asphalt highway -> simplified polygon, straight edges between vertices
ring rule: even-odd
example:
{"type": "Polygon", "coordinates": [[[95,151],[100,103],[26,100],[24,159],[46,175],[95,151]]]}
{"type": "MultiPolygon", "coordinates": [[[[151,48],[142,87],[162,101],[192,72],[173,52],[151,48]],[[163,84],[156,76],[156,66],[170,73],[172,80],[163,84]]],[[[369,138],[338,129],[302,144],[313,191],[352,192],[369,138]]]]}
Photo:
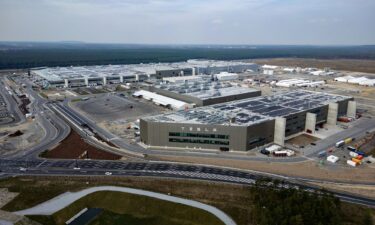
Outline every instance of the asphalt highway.
{"type": "MultiPolygon", "coordinates": [[[[147,162],[113,161],[85,160],[35,160],[31,161],[11,160],[0,160],[0,167],[2,176],[27,175],[31,176],[35,175],[39,176],[43,175],[54,176],[110,176],[105,174],[110,172],[111,176],[119,176],[157,177],[183,179],[203,180],[207,181],[249,185],[253,184],[259,179],[269,177],[261,174],[226,168],[221,168],[209,166],[171,163],[147,162]]],[[[344,201],[375,207],[375,199],[360,197],[349,194],[335,192],[334,194],[339,198],[344,201]]],[[[318,190],[319,188],[306,185],[292,178],[287,178],[283,186],[287,188],[297,188],[309,191],[318,190]]],[[[280,179],[280,176],[274,176],[275,179],[280,179]]]]}

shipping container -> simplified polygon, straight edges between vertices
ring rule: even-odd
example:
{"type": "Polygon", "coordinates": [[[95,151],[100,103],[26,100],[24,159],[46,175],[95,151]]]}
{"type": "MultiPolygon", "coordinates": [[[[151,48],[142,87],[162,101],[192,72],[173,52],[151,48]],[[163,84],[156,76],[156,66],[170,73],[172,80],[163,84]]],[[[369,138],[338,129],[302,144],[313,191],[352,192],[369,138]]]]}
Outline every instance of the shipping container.
{"type": "Polygon", "coordinates": [[[286,151],[274,151],[273,154],[275,157],[283,157],[287,156],[287,155],[286,151]]]}
{"type": "Polygon", "coordinates": [[[346,138],[344,141],[345,144],[347,144],[351,143],[353,139],[351,138],[346,138]]]}
{"type": "Polygon", "coordinates": [[[363,156],[361,155],[357,155],[357,157],[356,158],[360,160],[364,159],[363,158],[363,156]]]}
{"type": "Polygon", "coordinates": [[[289,157],[294,155],[296,153],[292,150],[286,149],[288,150],[274,151],[273,154],[275,156],[287,156],[289,157]]]}
{"type": "Polygon", "coordinates": [[[334,145],[338,148],[344,146],[345,142],[342,140],[338,142],[334,145]]]}
{"type": "Polygon", "coordinates": [[[270,152],[271,153],[275,151],[277,151],[281,149],[282,149],[282,147],[277,145],[272,145],[264,149],[270,152]]]}
{"type": "Polygon", "coordinates": [[[349,153],[350,156],[355,158],[356,157],[359,155],[355,152],[352,151],[350,152],[349,153]]]}
{"type": "Polygon", "coordinates": [[[354,158],[352,158],[352,162],[353,161],[359,164],[361,163],[361,160],[354,158]]]}
{"type": "Polygon", "coordinates": [[[352,121],[352,119],[347,117],[339,117],[338,120],[339,122],[343,122],[347,123],[352,121]]]}
{"type": "Polygon", "coordinates": [[[347,160],[347,164],[351,166],[355,167],[359,164],[351,160],[347,160]]]}

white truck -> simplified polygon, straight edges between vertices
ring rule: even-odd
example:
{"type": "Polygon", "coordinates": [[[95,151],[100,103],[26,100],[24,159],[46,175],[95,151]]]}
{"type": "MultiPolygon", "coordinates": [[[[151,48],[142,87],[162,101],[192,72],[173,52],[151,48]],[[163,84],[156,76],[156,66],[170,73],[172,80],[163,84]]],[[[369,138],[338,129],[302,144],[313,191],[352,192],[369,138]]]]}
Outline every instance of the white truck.
{"type": "Polygon", "coordinates": [[[338,148],[344,146],[345,144],[344,140],[342,140],[338,142],[334,145],[338,148]]]}

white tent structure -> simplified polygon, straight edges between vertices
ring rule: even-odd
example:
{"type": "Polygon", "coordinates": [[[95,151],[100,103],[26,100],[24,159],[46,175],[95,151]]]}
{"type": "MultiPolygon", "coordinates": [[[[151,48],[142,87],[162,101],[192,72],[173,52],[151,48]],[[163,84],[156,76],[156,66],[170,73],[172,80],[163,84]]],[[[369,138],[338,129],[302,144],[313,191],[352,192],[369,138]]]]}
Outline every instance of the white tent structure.
{"type": "Polygon", "coordinates": [[[192,108],[192,105],[185,102],[181,101],[171,98],[164,96],[151,92],[143,90],[141,90],[136,92],[132,95],[135,97],[141,97],[147,100],[149,100],[153,102],[158,105],[164,106],[165,107],[169,107],[176,110],[182,110],[188,108],[192,108]]]}
{"type": "Polygon", "coordinates": [[[359,84],[360,82],[364,82],[370,79],[366,78],[367,77],[359,77],[357,78],[353,78],[348,80],[348,83],[355,84],[359,84]]]}
{"type": "Polygon", "coordinates": [[[262,69],[267,70],[267,69],[274,70],[279,68],[279,66],[271,65],[266,65],[266,64],[262,66],[262,69]]]}
{"type": "Polygon", "coordinates": [[[360,80],[359,85],[368,86],[375,86],[375,79],[369,79],[367,80],[361,81],[360,80]]]}
{"type": "Polygon", "coordinates": [[[356,77],[350,76],[344,76],[342,77],[338,77],[334,79],[335,81],[342,82],[349,82],[347,81],[356,77]]]}
{"type": "Polygon", "coordinates": [[[313,71],[309,73],[312,75],[319,76],[324,74],[326,72],[322,70],[316,70],[318,71],[313,71]]]}
{"type": "Polygon", "coordinates": [[[278,81],[275,85],[279,87],[290,87],[298,85],[296,84],[306,83],[310,81],[299,79],[285,79],[287,80],[282,80],[278,81]]]}
{"type": "Polygon", "coordinates": [[[218,80],[223,81],[235,80],[238,79],[239,76],[237,75],[239,74],[226,72],[222,72],[220,73],[215,75],[218,80]]]}

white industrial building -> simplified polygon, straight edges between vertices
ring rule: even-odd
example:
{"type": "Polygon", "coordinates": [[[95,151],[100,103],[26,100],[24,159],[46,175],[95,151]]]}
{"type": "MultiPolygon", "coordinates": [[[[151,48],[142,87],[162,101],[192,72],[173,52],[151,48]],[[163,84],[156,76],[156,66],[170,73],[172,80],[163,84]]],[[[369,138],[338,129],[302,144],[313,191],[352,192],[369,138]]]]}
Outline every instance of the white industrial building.
{"type": "Polygon", "coordinates": [[[215,75],[215,77],[218,79],[216,80],[223,81],[237,80],[239,76],[237,75],[239,74],[226,72],[222,72],[220,73],[215,75]]]}
{"type": "Polygon", "coordinates": [[[308,74],[310,74],[316,76],[318,76],[325,75],[325,71],[321,70],[316,70],[318,71],[313,71],[308,74]]]}
{"type": "Polygon", "coordinates": [[[359,85],[366,86],[375,86],[375,79],[369,79],[367,80],[361,81],[360,80],[359,85]]]}
{"type": "Polygon", "coordinates": [[[301,79],[288,79],[286,80],[282,80],[278,81],[275,85],[279,87],[317,87],[321,86],[325,84],[325,81],[312,81],[301,79]]]}
{"type": "Polygon", "coordinates": [[[194,107],[192,105],[182,101],[171,98],[148,91],[142,90],[141,90],[134,93],[133,94],[134,97],[140,97],[147,100],[151,101],[157,105],[163,106],[169,108],[176,110],[181,110],[190,108],[194,107]]]}
{"type": "Polygon", "coordinates": [[[296,72],[296,68],[291,68],[287,67],[282,69],[284,70],[282,71],[292,73],[296,72]]]}
{"type": "Polygon", "coordinates": [[[352,84],[356,84],[364,86],[375,86],[375,79],[370,79],[366,77],[362,77],[344,76],[342,77],[338,77],[334,79],[335,81],[339,82],[343,82],[352,84]]]}
{"type": "Polygon", "coordinates": [[[349,82],[347,81],[356,77],[350,76],[344,76],[342,77],[337,77],[333,80],[340,82],[349,82]]]}
{"type": "Polygon", "coordinates": [[[169,77],[199,75],[211,75],[218,74],[222,72],[235,73],[239,73],[249,70],[258,71],[258,64],[235,61],[200,60],[189,60],[185,62],[165,63],[131,64],[125,65],[109,65],[60,67],[37,69],[30,70],[32,74],[37,76],[41,82],[45,84],[46,87],[59,87],[63,88],[92,86],[142,81],[152,77],[159,79],[169,77]]]}
{"type": "Polygon", "coordinates": [[[370,79],[366,78],[367,77],[359,77],[357,78],[353,78],[348,80],[348,83],[355,84],[359,84],[360,82],[364,82],[370,79]]]}
{"type": "Polygon", "coordinates": [[[270,69],[264,69],[263,72],[264,75],[273,75],[274,74],[274,70],[270,69]]]}
{"type": "Polygon", "coordinates": [[[162,78],[163,81],[171,83],[185,82],[190,81],[199,81],[203,78],[201,76],[197,75],[192,75],[190,76],[180,76],[170,77],[166,77],[162,78]]]}

